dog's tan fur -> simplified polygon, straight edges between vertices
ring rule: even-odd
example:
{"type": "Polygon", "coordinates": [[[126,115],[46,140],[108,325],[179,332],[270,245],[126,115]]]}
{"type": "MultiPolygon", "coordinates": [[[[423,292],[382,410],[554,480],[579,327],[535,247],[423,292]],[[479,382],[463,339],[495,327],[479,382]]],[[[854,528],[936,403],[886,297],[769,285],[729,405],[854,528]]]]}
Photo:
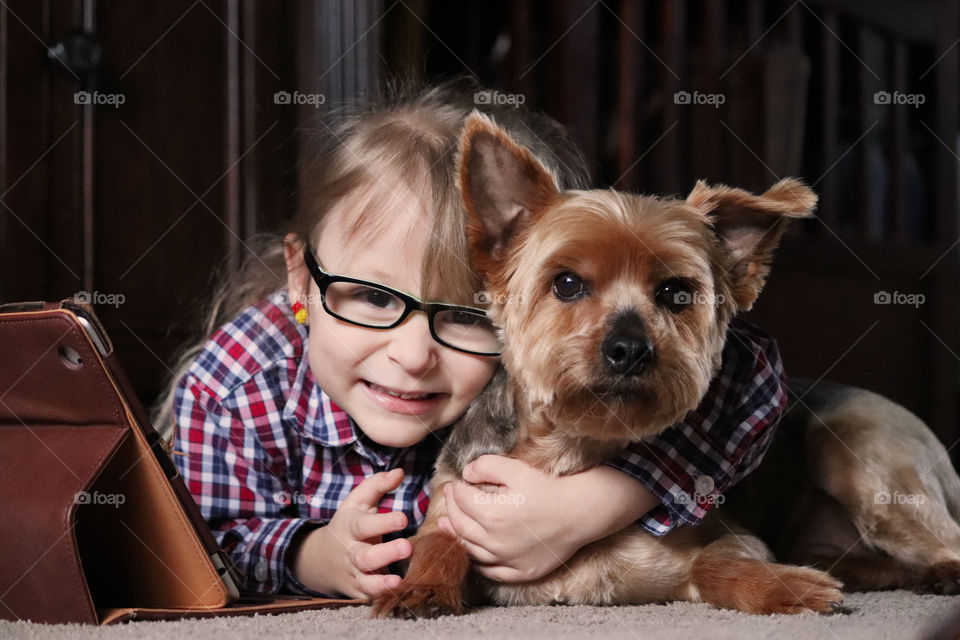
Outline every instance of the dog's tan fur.
{"type": "MultiPolygon", "coordinates": [[[[817,197],[798,180],[783,180],[761,195],[699,182],[685,200],[640,196],[611,191],[561,191],[547,169],[490,120],[477,114],[467,121],[457,168],[469,222],[471,261],[484,279],[492,302],[488,312],[502,332],[505,388],[488,415],[513,411],[517,425],[503,444],[504,451],[554,475],[574,473],[600,464],[623,446],[667,429],[699,404],[718,369],[729,322],[736,313],[750,308],[763,288],[773,254],[790,219],[810,216],[817,197]],[[654,356],[641,375],[613,375],[601,355],[605,339],[620,325],[647,341],[654,356]],[[678,278],[701,302],[677,308],[665,303],[658,292],[678,278]],[[590,290],[582,299],[564,299],[556,290],[557,275],[573,272],[590,290]]],[[[471,443],[468,422],[459,424],[438,463],[427,520],[413,541],[413,561],[401,587],[374,602],[374,615],[422,616],[461,611],[471,585],[496,604],[619,604],[690,600],[757,613],[827,612],[842,603],[841,582],[819,569],[777,564],[762,540],[720,519],[715,509],[699,527],[682,527],[658,539],[633,526],[584,547],[559,569],[539,580],[521,584],[490,583],[469,572],[467,554],[435,524],[445,509],[441,486],[455,479],[467,459],[488,448],[471,443]]],[[[853,514],[857,528],[891,526],[896,531],[879,534],[888,547],[911,528],[890,513],[876,514],[867,506],[868,477],[897,479],[905,490],[917,488],[919,479],[902,464],[894,475],[850,473],[841,447],[830,446],[814,428],[809,428],[810,447],[819,454],[814,476],[845,507],[862,508],[853,514]]],[[[845,436],[857,442],[856,421],[876,418],[857,411],[837,421],[852,428],[845,436]]],[[[908,544],[919,551],[927,537],[914,530],[908,544]]],[[[866,441],[854,443],[868,452],[870,425],[864,425],[866,441]]],[[[931,526],[940,526],[946,517],[938,513],[931,516],[931,526]]],[[[872,459],[881,465],[889,462],[880,454],[872,459]]],[[[482,421],[475,438],[484,439],[482,421]]]]}
{"type": "Polygon", "coordinates": [[[820,567],[843,580],[848,590],[907,588],[922,592],[955,593],[960,587],[960,481],[942,444],[918,417],[890,400],[871,392],[821,383],[811,390],[795,385],[801,400],[792,404],[781,423],[774,445],[757,471],[729,493],[725,510],[753,531],[762,532],[778,556],[787,561],[820,567]],[[777,513],[774,508],[756,509],[756,505],[778,505],[787,496],[792,496],[787,514],[777,513]]]}

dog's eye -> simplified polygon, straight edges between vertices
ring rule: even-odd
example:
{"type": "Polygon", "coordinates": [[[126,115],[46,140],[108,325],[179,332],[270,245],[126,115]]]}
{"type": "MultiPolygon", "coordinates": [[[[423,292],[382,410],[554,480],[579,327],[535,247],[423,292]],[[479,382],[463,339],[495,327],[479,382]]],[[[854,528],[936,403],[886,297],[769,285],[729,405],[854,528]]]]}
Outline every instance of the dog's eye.
{"type": "Polygon", "coordinates": [[[553,291],[556,297],[562,300],[572,300],[589,294],[589,290],[586,284],[577,274],[570,272],[564,272],[555,278],[553,284],[553,291]]]}
{"type": "Polygon", "coordinates": [[[683,310],[693,303],[695,294],[691,285],[683,279],[674,278],[662,282],[658,287],[655,293],[655,300],[657,305],[665,308],[672,312],[678,312],[683,310]]]}

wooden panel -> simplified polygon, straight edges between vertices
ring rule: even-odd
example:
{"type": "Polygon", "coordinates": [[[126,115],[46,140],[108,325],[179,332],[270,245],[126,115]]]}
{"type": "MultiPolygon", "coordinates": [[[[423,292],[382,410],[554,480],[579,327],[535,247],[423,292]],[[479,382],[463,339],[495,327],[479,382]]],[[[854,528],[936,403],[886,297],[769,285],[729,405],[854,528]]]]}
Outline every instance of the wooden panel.
{"type": "Polygon", "coordinates": [[[0,295],[6,300],[41,297],[40,292],[54,291],[71,292],[79,290],[84,284],[83,257],[80,241],[83,231],[82,184],[76,161],[81,151],[83,129],[73,99],[76,81],[65,69],[52,67],[46,60],[46,42],[54,41],[53,32],[65,29],[79,12],[79,5],[71,2],[58,3],[22,1],[6,2],[0,9],[3,35],[0,63],[3,67],[0,96],[3,112],[3,131],[0,137],[0,218],[3,236],[0,249],[3,271],[0,281],[0,295]],[[48,189],[53,176],[57,176],[59,189],[48,189]]]}
{"type": "Polygon", "coordinates": [[[296,7],[260,12],[253,3],[228,0],[203,4],[185,0],[141,5],[111,0],[95,2],[12,2],[0,7],[0,127],[0,181],[4,211],[0,228],[0,299],[58,299],[89,291],[123,362],[143,400],[150,400],[161,384],[172,352],[184,339],[198,303],[209,293],[214,271],[229,254],[236,264],[251,234],[288,218],[295,204],[297,107],[274,103],[274,91],[296,91],[296,7]],[[45,44],[81,28],[96,35],[104,53],[95,77],[80,78],[45,60],[45,44]],[[81,89],[122,97],[122,104],[74,104],[74,94],[81,89]]]}
{"type": "Polygon", "coordinates": [[[945,9],[949,14],[951,1],[935,0],[911,0],[908,7],[900,0],[810,0],[809,4],[813,7],[822,6],[842,10],[844,14],[856,18],[861,24],[868,25],[901,35],[910,40],[924,40],[931,41],[938,37],[944,22],[950,18],[944,14],[945,9]]]}

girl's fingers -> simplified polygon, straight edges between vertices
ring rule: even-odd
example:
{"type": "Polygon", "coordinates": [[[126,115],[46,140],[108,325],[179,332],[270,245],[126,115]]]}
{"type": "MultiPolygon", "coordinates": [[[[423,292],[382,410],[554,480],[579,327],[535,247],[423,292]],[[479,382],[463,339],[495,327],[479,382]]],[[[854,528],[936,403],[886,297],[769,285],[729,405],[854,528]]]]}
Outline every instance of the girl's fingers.
{"type": "MultiPolygon", "coordinates": [[[[495,555],[486,549],[464,539],[460,538],[460,542],[474,561],[487,564],[494,564],[499,560],[495,555]]],[[[444,521],[450,522],[445,517],[440,519],[439,525],[441,529],[446,530],[444,526],[444,521]]]]}
{"type": "Polygon", "coordinates": [[[361,597],[372,598],[377,596],[384,592],[391,591],[397,589],[402,580],[400,576],[391,574],[374,574],[372,575],[362,575],[358,577],[357,582],[358,589],[362,593],[361,597]]]}
{"type": "Polygon", "coordinates": [[[525,471],[525,464],[516,459],[493,454],[486,454],[470,462],[464,469],[462,475],[464,480],[472,484],[509,484],[509,480],[517,473],[525,471]]]}
{"type": "Polygon", "coordinates": [[[403,479],[403,469],[397,468],[387,472],[380,472],[364,480],[355,488],[351,491],[341,504],[340,508],[349,507],[364,509],[375,508],[378,504],[383,495],[397,488],[403,479]]]}
{"type": "Polygon", "coordinates": [[[404,529],[407,525],[407,516],[402,512],[388,512],[390,513],[358,514],[349,521],[348,530],[351,537],[356,540],[363,541],[382,536],[386,534],[404,529]]]}
{"type": "MultiPolygon", "coordinates": [[[[463,499],[452,483],[444,486],[444,496],[448,522],[461,540],[479,546],[490,537],[483,526],[461,508],[460,503],[465,502],[470,505],[471,498],[463,499]]],[[[468,492],[484,493],[464,484],[468,492]]]]}
{"type": "Polygon", "coordinates": [[[401,560],[410,556],[412,552],[412,547],[409,540],[401,538],[388,542],[368,545],[364,544],[356,545],[351,552],[351,558],[355,567],[360,571],[366,573],[376,572],[394,562],[401,560]]]}

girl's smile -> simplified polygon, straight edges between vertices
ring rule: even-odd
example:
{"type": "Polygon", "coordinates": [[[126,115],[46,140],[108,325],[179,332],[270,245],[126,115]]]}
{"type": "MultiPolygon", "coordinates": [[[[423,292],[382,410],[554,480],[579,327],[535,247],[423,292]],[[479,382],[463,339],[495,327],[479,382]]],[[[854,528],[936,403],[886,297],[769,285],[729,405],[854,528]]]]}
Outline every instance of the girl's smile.
{"type": "MultiPolygon", "coordinates": [[[[304,267],[290,271],[290,291],[304,291],[309,283],[307,302],[310,331],[307,347],[311,370],[319,387],[350,415],[361,430],[374,441],[384,446],[408,447],[424,439],[431,432],[452,424],[487,384],[498,359],[465,353],[440,344],[431,334],[429,323],[424,311],[413,311],[397,326],[387,329],[358,326],[334,317],[323,308],[319,288],[304,267]]],[[[345,198],[330,211],[312,247],[318,262],[332,274],[374,282],[420,297],[422,262],[430,234],[430,194],[426,186],[412,186],[386,172],[356,196],[345,198]]]]}
{"type": "Polygon", "coordinates": [[[449,394],[425,391],[401,391],[376,384],[368,380],[361,380],[369,394],[380,406],[389,411],[410,415],[422,415],[436,409],[449,394]]]}

